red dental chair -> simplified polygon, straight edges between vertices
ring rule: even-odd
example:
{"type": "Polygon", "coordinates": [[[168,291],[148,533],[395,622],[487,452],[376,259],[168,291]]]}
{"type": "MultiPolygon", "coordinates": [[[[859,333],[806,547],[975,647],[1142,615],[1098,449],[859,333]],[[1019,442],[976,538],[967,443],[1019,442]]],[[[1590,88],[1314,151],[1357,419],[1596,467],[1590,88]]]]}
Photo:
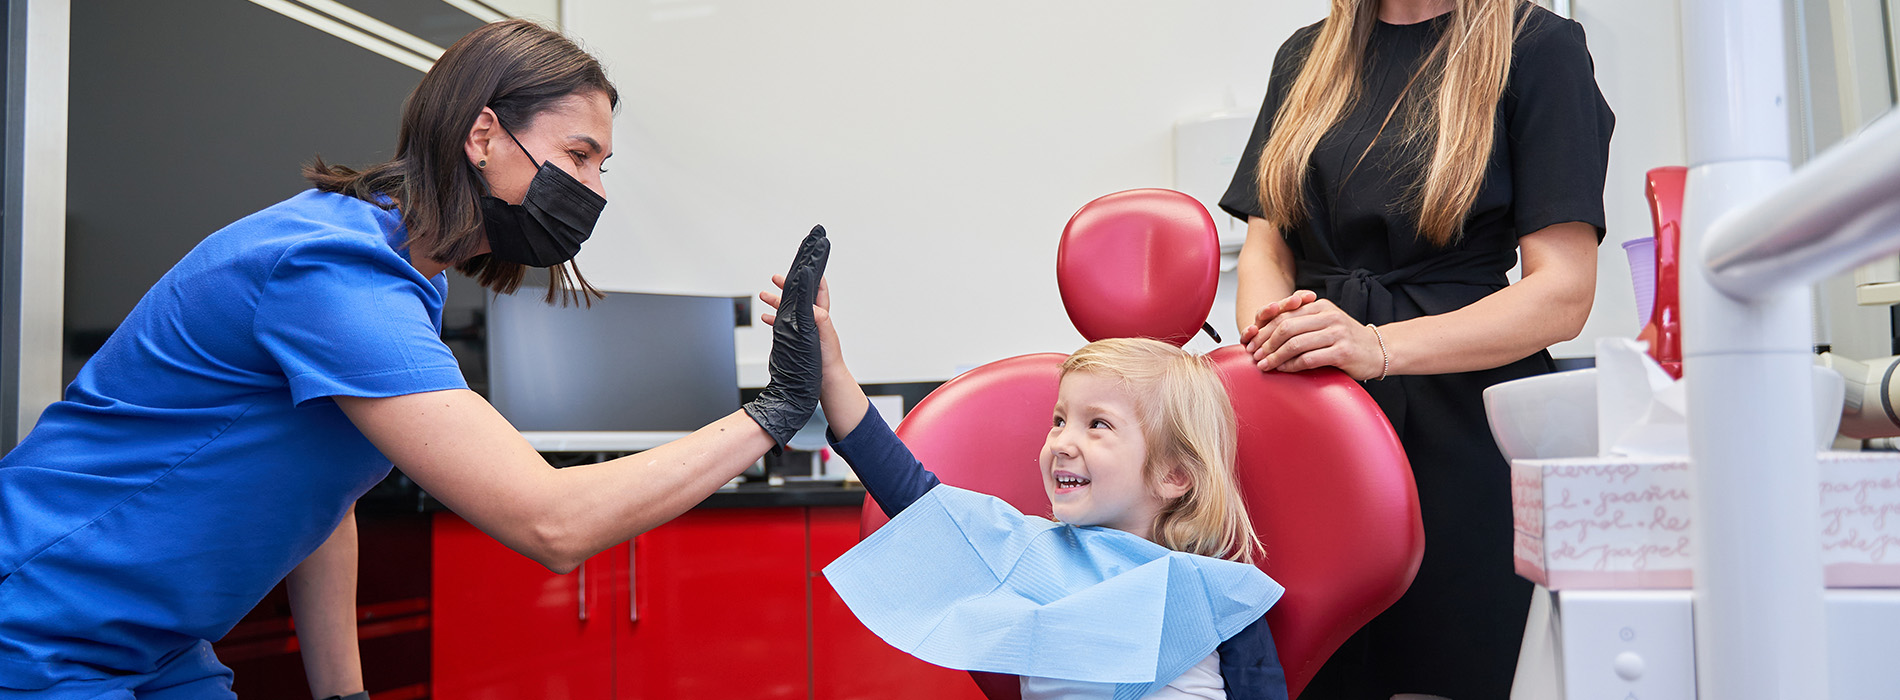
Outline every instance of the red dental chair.
{"type": "MultiPolygon", "coordinates": [[[[1329,369],[1294,374],[1258,371],[1243,347],[1229,345],[1210,354],[1222,372],[1238,416],[1238,477],[1253,521],[1267,550],[1260,568],[1287,588],[1285,595],[1267,616],[1286,673],[1289,696],[1296,697],[1335,648],[1405,592],[1420,564],[1424,543],[1415,488],[1401,444],[1377,406],[1346,374],[1329,369]]],[[[1218,272],[1218,244],[1213,221],[1197,200],[1170,190],[1148,189],[1113,193],[1083,206],[1065,228],[1056,267],[1060,290],[1070,319],[1087,339],[1144,336],[1183,345],[1200,329],[1213,303],[1218,272]]],[[[917,457],[945,483],[998,496],[1027,514],[1047,514],[1050,509],[1036,464],[1057,393],[1060,352],[1012,357],[975,368],[946,383],[911,409],[896,431],[917,457]]],[[[977,683],[991,700],[1019,698],[1016,678],[975,672],[977,683]]],[[[868,498],[862,513],[862,534],[867,535],[887,520],[868,498]]]]}

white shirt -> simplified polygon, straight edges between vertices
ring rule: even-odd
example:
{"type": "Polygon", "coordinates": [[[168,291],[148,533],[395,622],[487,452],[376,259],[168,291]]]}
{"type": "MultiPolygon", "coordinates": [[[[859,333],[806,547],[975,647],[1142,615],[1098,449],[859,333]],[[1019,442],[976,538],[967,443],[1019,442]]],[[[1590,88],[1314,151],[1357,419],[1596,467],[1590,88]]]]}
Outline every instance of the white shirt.
{"type": "MultiPolygon", "coordinates": [[[[1142,700],[1226,700],[1224,681],[1219,672],[1219,654],[1214,652],[1164,686],[1144,696],[1142,700]]],[[[1029,677],[1020,677],[1020,692],[1023,700],[1111,700],[1116,684],[1029,677]]]]}

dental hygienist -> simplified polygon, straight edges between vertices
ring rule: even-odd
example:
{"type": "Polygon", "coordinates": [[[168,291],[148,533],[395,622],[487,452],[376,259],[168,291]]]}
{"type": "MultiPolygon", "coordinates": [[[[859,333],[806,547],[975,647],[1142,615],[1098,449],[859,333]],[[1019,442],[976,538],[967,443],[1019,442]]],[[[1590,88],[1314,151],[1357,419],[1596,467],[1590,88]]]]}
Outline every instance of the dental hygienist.
{"type": "MultiPolygon", "coordinates": [[[[469,391],[439,333],[446,269],[453,266],[495,292],[513,292],[528,267],[564,266],[552,277],[549,300],[595,293],[567,264],[589,235],[605,203],[600,165],[612,153],[612,118],[618,95],[596,60],[559,33],[519,20],[484,25],[443,53],[403,106],[396,158],[359,172],[318,161],[305,171],[316,187],[208,236],[153,287],[21,444],[0,461],[0,698],[230,698],[231,676],[209,647],[285,578],[314,697],[360,695],[364,689],[355,635],[356,532],[351,504],[395,465],[445,505],[507,546],[561,572],[692,507],[804,424],[818,402],[818,344],[810,321],[776,324],[769,385],[757,401],[688,436],[645,453],[595,465],[555,470],[482,398],[469,391]]],[[[807,315],[829,243],[814,231],[787,275],[807,315]]]]}
{"type": "Polygon", "coordinates": [[[1552,371],[1548,345],[1579,335],[1594,299],[1597,245],[1604,235],[1604,184],[1614,116],[1598,90],[1582,26],[1522,0],[1333,0],[1327,19],[1297,31],[1279,49],[1257,125],[1221,207],[1249,223],[1238,271],[1237,323],[1261,370],[1288,372],[1333,365],[1361,381],[1392,423],[1407,453],[1416,483],[1425,534],[1424,560],[1407,594],[1335,653],[1301,697],[1381,700],[1404,694],[1483,700],[1508,696],[1528,609],[1531,585],[1514,573],[1509,471],[1489,432],[1481,395],[1492,384],[1552,371]],[[1521,280],[1506,277],[1522,255],[1521,280]]]}

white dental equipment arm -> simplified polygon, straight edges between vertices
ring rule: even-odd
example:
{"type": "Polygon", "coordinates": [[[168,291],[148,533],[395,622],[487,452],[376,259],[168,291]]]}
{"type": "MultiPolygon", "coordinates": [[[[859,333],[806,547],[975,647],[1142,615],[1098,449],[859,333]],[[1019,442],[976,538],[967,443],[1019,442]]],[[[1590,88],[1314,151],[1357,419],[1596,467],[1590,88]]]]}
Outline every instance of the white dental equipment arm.
{"type": "Polygon", "coordinates": [[[1900,119],[1881,120],[1790,175],[1782,3],[1771,0],[1684,0],[1682,7],[1685,104],[1690,172],[1685,193],[1682,284],[1684,365],[1696,493],[1695,636],[1698,696],[1723,700],[1826,699],[1828,695],[1828,665],[1819,529],[1819,492],[1811,419],[1811,283],[1900,248],[1900,119]]]}
{"type": "Polygon", "coordinates": [[[1900,365],[1900,355],[1865,361],[1858,361],[1831,353],[1825,353],[1817,357],[1819,363],[1840,373],[1845,381],[1845,398],[1839,434],[1851,438],[1864,440],[1900,436],[1900,382],[1895,381],[1900,365]]]}

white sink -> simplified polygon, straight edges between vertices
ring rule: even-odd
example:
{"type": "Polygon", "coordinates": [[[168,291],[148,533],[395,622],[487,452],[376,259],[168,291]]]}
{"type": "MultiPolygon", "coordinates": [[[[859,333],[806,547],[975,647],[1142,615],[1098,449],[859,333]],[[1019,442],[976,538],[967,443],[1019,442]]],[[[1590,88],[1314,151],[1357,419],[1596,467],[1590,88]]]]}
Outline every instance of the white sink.
{"type": "Polygon", "coordinates": [[[1493,385],[1482,392],[1486,412],[1496,442],[1507,459],[1540,459],[1596,456],[1597,450],[1597,369],[1590,368],[1540,375],[1493,385]]]}
{"type": "MultiPolygon", "coordinates": [[[[1590,457],[1597,455],[1597,369],[1592,368],[1541,375],[1498,384],[1484,390],[1483,399],[1494,437],[1506,459],[1532,459],[1590,457]]],[[[1844,384],[1840,373],[1817,365],[1813,370],[1816,413],[1815,420],[1817,450],[1826,449],[1832,442],[1839,427],[1844,396],[1844,384]]]]}

